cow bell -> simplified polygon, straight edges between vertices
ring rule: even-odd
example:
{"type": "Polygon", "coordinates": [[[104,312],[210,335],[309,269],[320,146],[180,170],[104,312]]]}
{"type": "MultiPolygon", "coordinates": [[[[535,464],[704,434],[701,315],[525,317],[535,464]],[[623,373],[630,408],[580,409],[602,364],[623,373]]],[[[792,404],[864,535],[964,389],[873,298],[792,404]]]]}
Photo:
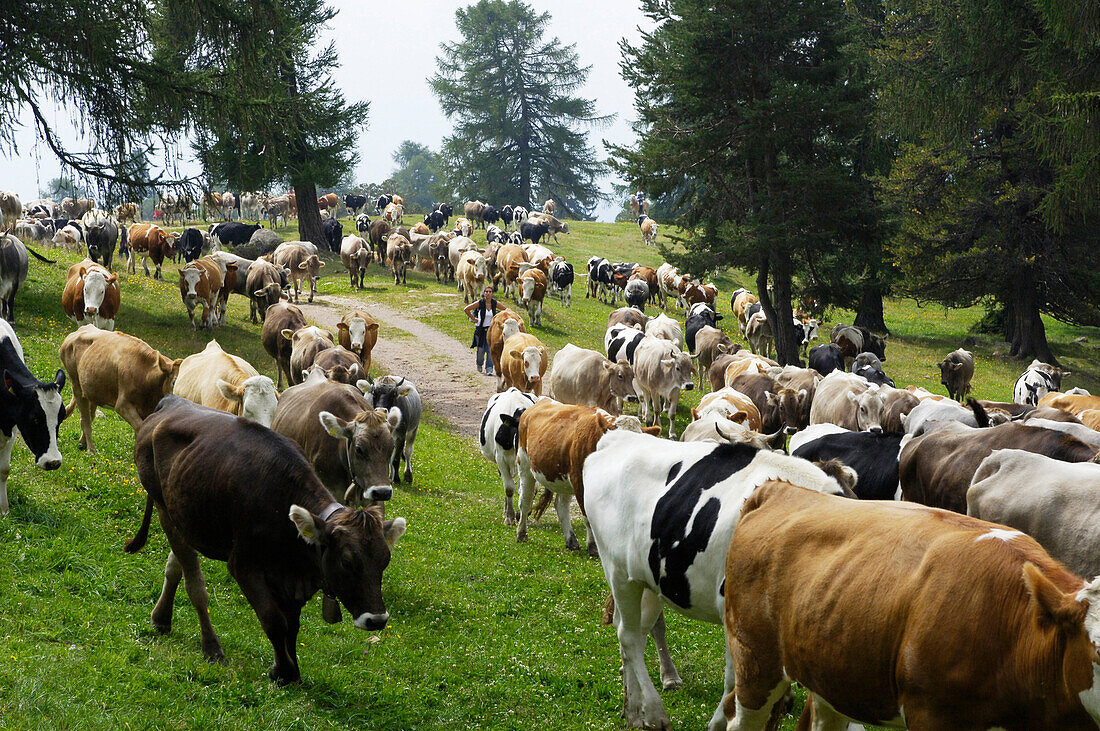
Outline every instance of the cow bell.
{"type": "Polygon", "coordinates": [[[332,624],[338,623],[342,621],[342,614],[340,606],[337,600],[326,595],[322,596],[322,616],[325,622],[332,624]]]}

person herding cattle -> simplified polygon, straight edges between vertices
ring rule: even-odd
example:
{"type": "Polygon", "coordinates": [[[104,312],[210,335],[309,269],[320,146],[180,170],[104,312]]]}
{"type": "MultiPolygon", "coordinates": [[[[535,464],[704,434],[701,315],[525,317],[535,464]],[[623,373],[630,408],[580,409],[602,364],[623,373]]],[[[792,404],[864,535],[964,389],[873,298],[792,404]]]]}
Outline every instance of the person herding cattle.
{"type": "Polygon", "coordinates": [[[492,321],[499,309],[498,301],[493,296],[494,290],[492,286],[486,286],[483,290],[481,299],[468,305],[464,309],[464,313],[475,325],[474,337],[471,346],[477,349],[476,360],[478,372],[483,372],[488,375],[494,375],[494,369],[495,365],[491,357],[487,335],[492,321]]]}

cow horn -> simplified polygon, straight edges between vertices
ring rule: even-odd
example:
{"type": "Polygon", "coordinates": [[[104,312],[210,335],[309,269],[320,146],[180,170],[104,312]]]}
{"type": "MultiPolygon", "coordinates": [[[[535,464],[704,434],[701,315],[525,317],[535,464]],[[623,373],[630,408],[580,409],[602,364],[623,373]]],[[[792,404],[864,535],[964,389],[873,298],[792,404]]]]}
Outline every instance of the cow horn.
{"type": "Polygon", "coordinates": [[[356,493],[356,486],[354,482],[349,485],[345,493],[343,500],[346,503],[353,503],[356,493]]]}
{"type": "Polygon", "coordinates": [[[715,430],[719,437],[727,442],[732,441],[732,438],[721,430],[716,422],[714,425],[715,430]]]}
{"type": "Polygon", "coordinates": [[[771,435],[765,435],[765,441],[774,449],[784,449],[786,442],[786,435],[785,430],[782,426],[778,431],[771,435]]]}

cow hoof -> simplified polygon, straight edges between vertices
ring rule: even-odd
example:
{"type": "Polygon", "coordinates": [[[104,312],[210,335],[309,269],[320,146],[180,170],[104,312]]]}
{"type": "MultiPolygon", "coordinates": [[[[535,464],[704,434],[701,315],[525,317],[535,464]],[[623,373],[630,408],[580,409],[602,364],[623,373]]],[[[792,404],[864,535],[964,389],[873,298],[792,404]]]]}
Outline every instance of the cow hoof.
{"type": "Polygon", "coordinates": [[[296,673],[284,673],[274,664],[269,670],[269,679],[280,686],[285,686],[294,683],[300,682],[300,674],[296,673]]]}
{"type": "Polygon", "coordinates": [[[683,681],[679,677],[672,679],[664,680],[662,684],[662,689],[665,691],[670,691],[680,689],[683,685],[683,681]]]}
{"type": "Polygon", "coordinates": [[[517,543],[528,542],[528,536],[526,532],[521,533],[517,533],[517,538],[516,536],[517,543]]]}
{"type": "Polygon", "coordinates": [[[590,558],[599,559],[599,553],[598,548],[594,545],[588,547],[587,553],[590,558]]]}
{"type": "Polygon", "coordinates": [[[566,546],[568,550],[573,551],[580,551],[580,544],[575,537],[566,541],[566,546]]]}
{"type": "Polygon", "coordinates": [[[206,660],[211,663],[225,665],[227,664],[225,656],[223,651],[219,644],[216,643],[212,646],[204,647],[203,653],[206,660]]]}
{"type": "Polygon", "coordinates": [[[167,622],[159,622],[154,619],[150,622],[154,630],[161,635],[170,635],[172,624],[170,620],[167,622]]]}

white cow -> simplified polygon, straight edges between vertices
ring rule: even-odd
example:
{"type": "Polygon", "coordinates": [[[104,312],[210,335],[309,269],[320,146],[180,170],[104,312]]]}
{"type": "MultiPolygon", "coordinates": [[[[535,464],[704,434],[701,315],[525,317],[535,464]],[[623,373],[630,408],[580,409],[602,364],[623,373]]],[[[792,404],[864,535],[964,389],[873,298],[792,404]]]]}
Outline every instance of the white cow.
{"type": "Polygon", "coordinates": [[[516,515],[513,500],[516,488],[517,470],[516,458],[519,418],[525,410],[539,399],[534,394],[523,392],[513,387],[501,393],[495,394],[489,398],[487,407],[482,419],[479,437],[481,450],[486,459],[496,464],[505,490],[505,504],[503,517],[507,526],[516,525],[516,515]]]}
{"type": "Polygon", "coordinates": [[[682,330],[678,321],[673,319],[662,313],[654,317],[649,319],[645,327],[645,333],[650,336],[666,340],[672,343],[681,350],[685,350],[685,343],[682,330]]]}
{"type": "Polygon", "coordinates": [[[673,344],[661,339],[644,336],[634,352],[634,364],[636,387],[639,393],[641,418],[648,424],[651,418],[656,425],[660,425],[660,412],[666,411],[669,422],[669,438],[676,439],[675,416],[681,390],[692,390],[694,386],[694,356],[681,351],[673,344]]]}
{"type": "MultiPolygon", "coordinates": [[[[670,722],[644,663],[645,636],[660,627],[663,603],[691,618],[721,625],[724,619],[724,584],[726,556],[744,501],[756,487],[774,478],[829,494],[848,494],[838,481],[808,461],[748,446],[702,442],[679,443],[617,430],[606,433],[583,465],[586,514],[615,603],[614,619],[623,663],[624,711],[627,727],[669,728],[670,722]]],[[[655,635],[661,662],[661,677],[665,689],[679,685],[680,679],[660,633],[655,635]]],[[[707,727],[712,731],[727,728],[721,704],[707,727]]],[[[732,660],[726,651],[725,694],[732,690],[734,678],[732,660]]],[[[854,484],[855,475],[845,467],[838,472],[846,484],[854,484]]]]}

